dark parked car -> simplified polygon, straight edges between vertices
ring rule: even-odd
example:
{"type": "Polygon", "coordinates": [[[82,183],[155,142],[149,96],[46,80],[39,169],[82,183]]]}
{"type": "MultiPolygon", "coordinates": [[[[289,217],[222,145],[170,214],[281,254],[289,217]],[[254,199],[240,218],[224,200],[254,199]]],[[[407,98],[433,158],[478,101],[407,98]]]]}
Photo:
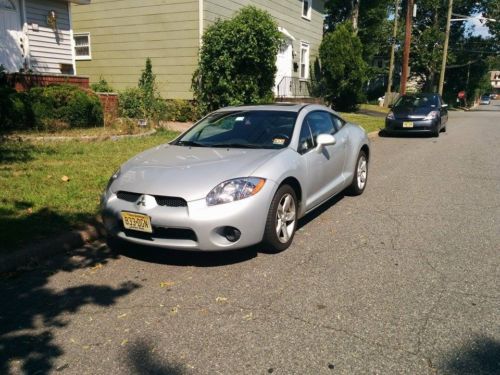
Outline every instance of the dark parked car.
{"type": "Polygon", "coordinates": [[[401,96],[392,107],[391,112],[387,115],[385,123],[385,132],[390,134],[415,133],[429,133],[438,138],[440,131],[446,131],[446,125],[448,118],[447,104],[444,104],[440,95],[433,93],[427,93],[423,94],[410,94],[401,96]]]}
{"type": "Polygon", "coordinates": [[[490,95],[491,94],[485,94],[481,96],[480,101],[480,105],[489,105],[491,100],[490,95]]]}

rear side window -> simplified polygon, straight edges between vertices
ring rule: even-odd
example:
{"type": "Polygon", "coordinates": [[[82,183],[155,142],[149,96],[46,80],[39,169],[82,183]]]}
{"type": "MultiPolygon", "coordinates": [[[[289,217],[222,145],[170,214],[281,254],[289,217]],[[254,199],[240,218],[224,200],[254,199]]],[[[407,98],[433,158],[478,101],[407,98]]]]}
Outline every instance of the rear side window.
{"type": "Polygon", "coordinates": [[[316,147],[316,139],[319,134],[334,134],[337,130],[336,125],[335,127],[330,113],[321,111],[316,111],[308,114],[305,118],[303,122],[299,139],[299,143],[298,152],[302,154],[315,147],[316,147]]]}

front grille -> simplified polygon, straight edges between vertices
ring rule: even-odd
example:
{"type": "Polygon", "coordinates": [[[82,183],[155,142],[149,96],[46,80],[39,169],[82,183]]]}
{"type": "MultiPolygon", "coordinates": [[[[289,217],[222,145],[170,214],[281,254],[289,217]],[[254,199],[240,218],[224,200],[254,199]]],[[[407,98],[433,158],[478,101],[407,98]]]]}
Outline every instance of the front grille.
{"type": "Polygon", "coordinates": [[[155,196],[156,201],[158,205],[162,206],[175,207],[187,207],[187,202],[182,198],[177,197],[159,196],[155,196]]]}
{"type": "MultiPolygon", "coordinates": [[[[173,207],[187,207],[187,203],[184,199],[179,197],[159,196],[154,196],[158,205],[162,206],[173,207]]],[[[128,202],[135,203],[139,198],[143,194],[123,191],[119,191],[117,194],[118,199],[124,200],[128,202]]]]}
{"type": "Polygon", "coordinates": [[[139,198],[141,195],[142,194],[127,192],[123,191],[119,191],[117,194],[118,199],[124,200],[130,202],[136,202],[139,198]]]}

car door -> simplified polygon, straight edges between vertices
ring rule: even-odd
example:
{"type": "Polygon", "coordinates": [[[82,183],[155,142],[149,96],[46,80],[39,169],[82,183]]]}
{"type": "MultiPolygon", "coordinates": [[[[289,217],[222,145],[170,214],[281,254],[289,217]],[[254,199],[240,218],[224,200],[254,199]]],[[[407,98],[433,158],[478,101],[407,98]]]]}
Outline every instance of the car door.
{"type": "Polygon", "coordinates": [[[337,129],[334,125],[330,113],[325,111],[315,111],[308,114],[304,119],[301,129],[299,140],[298,152],[302,155],[307,166],[306,193],[306,211],[318,205],[342,189],[344,184],[344,179],[343,172],[345,160],[345,149],[346,137],[342,135],[336,141],[334,145],[327,145],[318,150],[316,141],[318,134],[331,134],[337,137],[337,129]]]}

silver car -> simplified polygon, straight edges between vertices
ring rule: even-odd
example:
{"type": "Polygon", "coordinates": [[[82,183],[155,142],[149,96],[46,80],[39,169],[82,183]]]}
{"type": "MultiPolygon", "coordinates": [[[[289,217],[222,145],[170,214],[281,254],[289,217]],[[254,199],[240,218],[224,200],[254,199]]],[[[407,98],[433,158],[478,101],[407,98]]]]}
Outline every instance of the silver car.
{"type": "Polygon", "coordinates": [[[348,188],[351,194],[360,195],[366,187],[370,152],[368,136],[361,127],[344,121],[337,113],[322,105],[274,105],[227,107],[211,113],[173,141],[145,151],[125,163],[111,178],[102,198],[102,213],[104,224],[111,238],[138,244],[174,249],[215,251],[242,248],[262,242],[269,250],[280,251],[286,249],[292,242],[297,225],[297,220],[343,190],[348,188]]]}

